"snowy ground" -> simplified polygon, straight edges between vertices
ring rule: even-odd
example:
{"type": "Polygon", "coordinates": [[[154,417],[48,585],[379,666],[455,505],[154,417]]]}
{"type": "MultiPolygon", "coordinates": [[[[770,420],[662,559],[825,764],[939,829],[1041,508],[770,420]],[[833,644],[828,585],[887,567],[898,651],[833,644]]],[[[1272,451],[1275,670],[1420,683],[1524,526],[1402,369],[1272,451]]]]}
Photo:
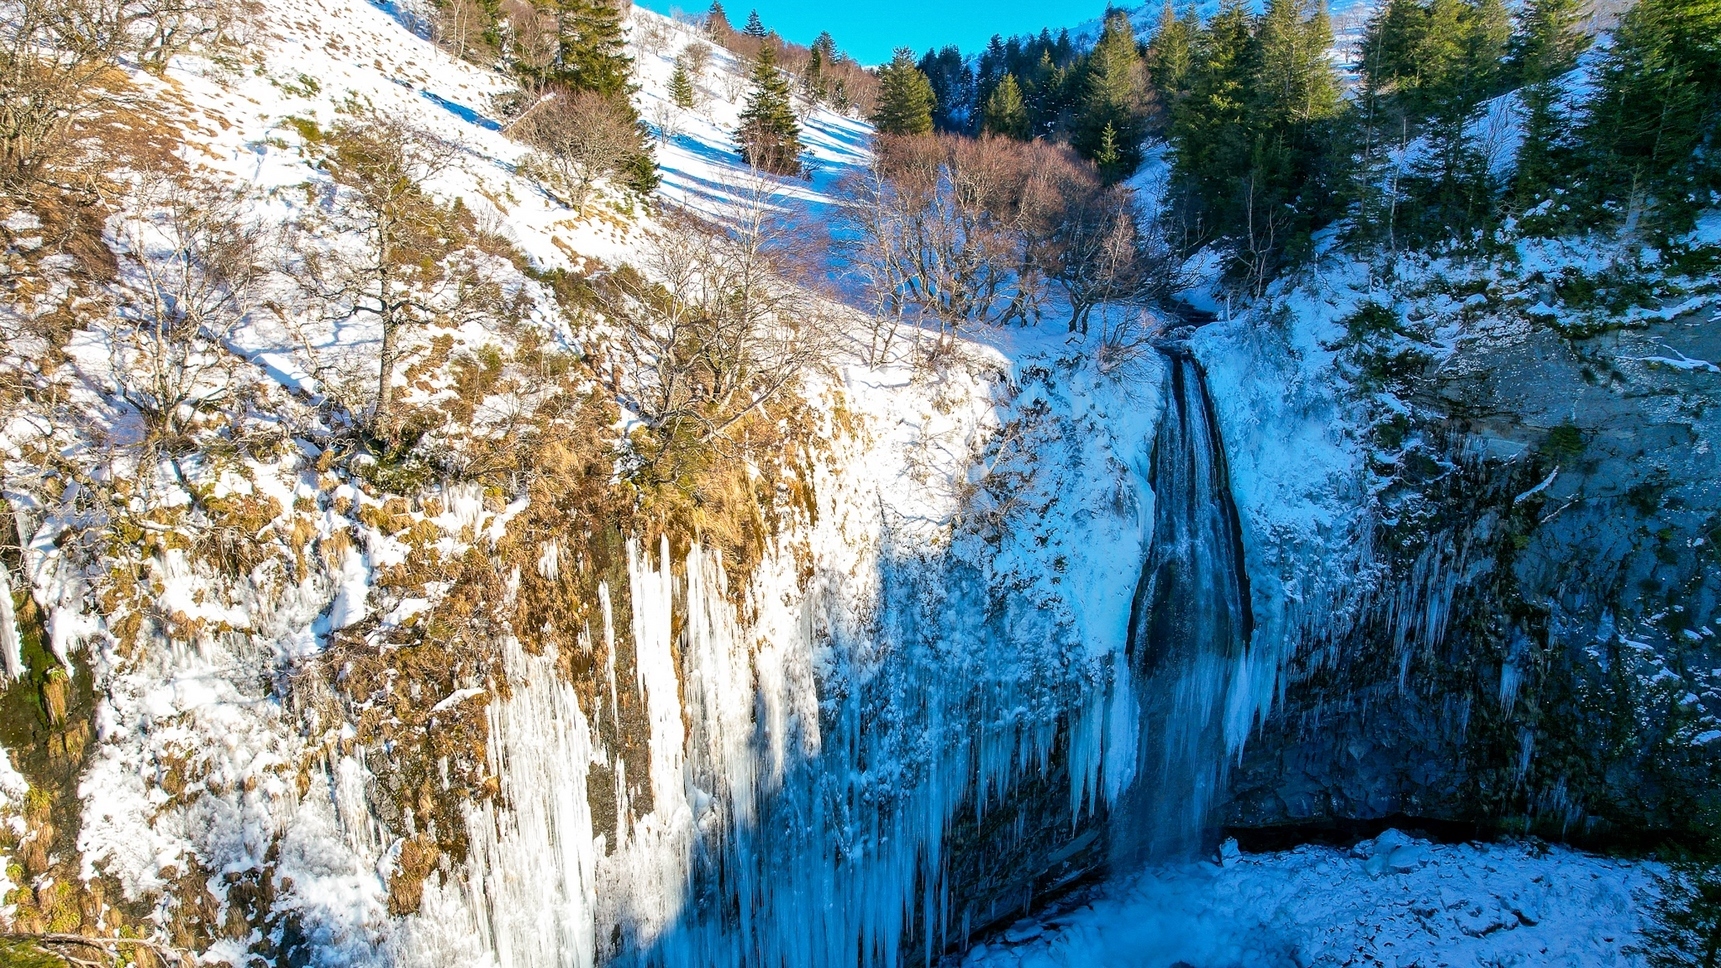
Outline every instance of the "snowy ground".
{"type": "Polygon", "coordinates": [[[1642,963],[1625,951],[1639,931],[1636,894],[1650,886],[1653,867],[1532,844],[1436,845],[1391,830],[1350,850],[1317,845],[1255,856],[1228,851],[1221,862],[1155,868],[1104,885],[1044,921],[1021,921],[996,941],[974,947],[960,962],[966,968],[1072,968],[1076,966],[1141,966],[1145,968],[1264,968],[1347,965],[1393,968],[1456,966],[1607,966],[1642,963]]]}

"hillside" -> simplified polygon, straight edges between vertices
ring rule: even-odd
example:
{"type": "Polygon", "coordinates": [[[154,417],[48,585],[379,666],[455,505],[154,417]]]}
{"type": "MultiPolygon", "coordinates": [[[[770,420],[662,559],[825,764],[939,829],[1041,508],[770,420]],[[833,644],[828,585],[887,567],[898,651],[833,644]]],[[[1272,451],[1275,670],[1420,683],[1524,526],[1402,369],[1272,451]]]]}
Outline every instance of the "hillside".
{"type": "MultiPolygon", "coordinates": [[[[63,963],[471,966],[651,965],[1529,963],[1634,965],[1670,868],[1651,852],[1701,847],[1721,742],[1717,336],[1719,219],[1709,206],[1666,233],[1525,226],[1558,206],[1427,245],[1359,240],[1362,202],[1266,256],[1234,236],[1171,237],[1191,203],[1173,143],[1146,127],[1133,173],[1042,139],[877,132],[858,106],[819,90],[812,47],[757,60],[758,39],[627,8],[624,47],[590,56],[626,75],[574,86],[573,50],[531,38],[539,7],[503,3],[469,36],[459,6],[288,0],[265,7],[192,6],[205,27],[169,56],[129,40],[92,61],[58,153],[19,161],[1,196],[4,492],[17,535],[0,543],[2,960],[44,950],[63,963]],[[784,175],[747,164],[745,130],[770,113],[762,77],[782,82],[800,150],[784,175]]],[[[1466,136],[1491,145],[1487,177],[1509,181],[1528,112],[1517,87],[1479,100],[1466,136]]],[[[1441,146],[1432,129],[1384,151],[1355,181],[1410,185],[1441,146]]],[[[50,22],[8,64],[84,64],[50,22]]],[[[1601,63],[1589,54],[1558,83],[1584,91],[1601,63]]],[[[1334,11],[1340,37],[1363,30],[1361,8],[1334,11]]]]}

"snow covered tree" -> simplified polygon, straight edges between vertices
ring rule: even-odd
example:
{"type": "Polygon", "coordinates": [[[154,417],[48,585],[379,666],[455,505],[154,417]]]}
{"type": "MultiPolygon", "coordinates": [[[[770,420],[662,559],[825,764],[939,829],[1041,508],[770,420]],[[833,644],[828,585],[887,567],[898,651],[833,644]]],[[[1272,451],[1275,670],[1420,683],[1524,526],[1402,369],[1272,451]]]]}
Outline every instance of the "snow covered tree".
{"type": "Polygon", "coordinates": [[[741,116],[736,138],[742,157],[753,167],[776,174],[797,174],[802,170],[800,134],[793,107],[789,82],[777,65],[774,50],[769,43],[760,46],[751,75],[751,91],[747,105],[741,116]]]}
{"type": "Polygon", "coordinates": [[[745,36],[761,40],[767,38],[767,32],[756,9],[749,11],[749,15],[742,32],[745,36]]]}
{"type": "Polygon", "coordinates": [[[911,50],[905,47],[896,49],[892,60],[879,70],[880,89],[877,106],[871,119],[879,133],[893,135],[911,135],[929,133],[933,127],[933,112],[936,106],[936,99],[929,80],[917,67],[911,50]]]}
{"type": "Polygon", "coordinates": [[[982,128],[984,133],[1027,141],[1031,135],[1028,115],[1019,84],[1013,74],[1005,74],[988,97],[984,108],[982,128]]]}

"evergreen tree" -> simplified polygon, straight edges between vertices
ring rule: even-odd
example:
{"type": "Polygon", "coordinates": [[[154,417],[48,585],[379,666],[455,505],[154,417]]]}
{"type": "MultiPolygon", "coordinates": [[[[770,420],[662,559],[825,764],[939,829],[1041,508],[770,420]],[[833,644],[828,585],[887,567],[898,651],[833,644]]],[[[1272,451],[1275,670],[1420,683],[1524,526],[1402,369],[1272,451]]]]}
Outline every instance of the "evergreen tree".
{"type": "Polygon", "coordinates": [[[1642,0],[1622,17],[1601,74],[1599,86],[1581,135],[1595,164],[1593,174],[1602,197],[1626,202],[1628,226],[1653,202],[1667,208],[1673,225],[1682,225],[1710,191],[1721,186],[1721,42],[1721,0],[1642,0]]]}
{"type": "Polygon", "coordinates": [[[1229,230],[1243,238],[1255,284],[1262,284],[1284,255],[1297,257],[1312,230],[1329,216],[1330,200],[1336,193],[1338,151],[1334,150],[1334,122],[1341,108],[1338,78],[1325,54],[1332,44],[1331,26],[1318,0],[1310,11],[1307,0],[1270,0],[1257,28],[1247,119],[1252,131],[1248,174],[1239,196],[1226,208],[1243,220],[1229,230]]]}
{"type": "Polygon", "coordinates": [[[879,90],[877,106],[871,120],[881,134],[910,135],[929,133],[933,126],[932,116],[936,106],[935,96],[928,78],[917,68],[910,48],[898,48],[890,63],[879,69],[879,90]]]}
{"type": "Polygon", "coordinates": [[[705,25],[707,33],[714,38],[720,40],[728,36],[733,30],[725,10],[719,0],[714,0],[708,12],[705,25]]]}
{"type": "Polygon", "coordinates": [[[695,103],[695,89],[686,64],[682,58],[677,57],[669,84],[669,93],[676,106],[685,110],[693,108],[695,103]]]}
{"type": "Polygon", "coordinates": [[[1250,168],[1250,146],[1245,117],[1255,55],[1250,15],[1242,0],[1228,0],[1202,31],[1197,41],[1189,91],[1166,131],[1173,151],[1172,183],[1188,230],[1195,238],[1223,232],[1243,221],[1233,210],[1239,175],[1250,168]]]}
{"type": "Polygon", "coordinates": [[[748,19],[742,32],[744,35],[758,39],[763,39],[767,36],[767,32],[763,25],[756,9],[750,11],[748,19]]]}
{"type": "Polygon", "coordinates": [[[1182,18],[1175,15],[1170,0],[1165,1],[1153,39],[1148,48],[1147,63],[1151,80],[1158,92],[1164,109],[1169,112],[1187,91],[1187,86],[1193,66],[1194,43],[1200,28],[1192,7],[1182,18]]]}
{"type": "Polygon", "coordinates": [[[1518,29],[1509,45],[1511,73],[1522,86],[1520,96],[1525,110],[1524,135],[1517,154],[1513,196],[1521,209],[1535,204],[1553,182],[1561,158],[1569,152],[1567,125],[1561,115],[1559,78],[1576,66],[1578,57],[1588,45],[1588,37],[1579,27],[1582,11],[1578,0],[1530,0],[1519,16],[1518,29]]]}
{"type": "Polygon", "coordinates": [[[1465,81],[1465,97],[1474,105],[1507,89],[1506,55],[1512,32],[1511,17],[1502,0],[1471,0],[1465,11],[1464,24],[1465,51],[1461,74],[1465,81]]]}
{"type": "Polygon", "coordinates": [[[938,130],[962,133],[970,132],[970,120],[974,112],[974,74],[957,46],[948,45],[936,52],[929,50],[921,58],[918,68],[931,85],[934,98],[933,124],[938,130]]]}
{"type": "Polygon", "coordinates": [[[591,91],[609,97],[626,97],[631,87],[632,60],[626,52],[621,10],[614,0],[559,0],[557,6],[558,46],[554,69],[556,80],[575,90],[591,91]]]}
{"type": "Polygon", "coordinates": [[[1125,168],[1124,156],[1120,146],[1119,139],[1113,125],[1108,122],[1102,129],[1093,159],[1102,176],[1109,181],[1115,181],[1130,174],[1130,169],[1125,168]]]}
{"type": "Polygon", "coordinates": [[[1005,74],[986,101],[982,128],[984,133],[1021,140],[1028,140],[1031,134],[1027,109],[1023,99],[1020,87],[1013,74],[1005,74]]]}
{"type": "Polygon", "coordinates": [[[1580,28],[1585,6],[1579,0],[1528,0],[1518,17],[1517,29],[1508,44],[1510,74],[1519,85],[1532,86],[1558,78],[1575,68],[1579,56],[1589,47],[1590,37],[1580,28]]]}
{"type": "Polygon", "coordinates": [[[1151,104],[1146,69],[1127,14],[1117,11],[1107,17],[1100,38],[1087,61],[1081,114],[1071,143],[1083,156],[1097,161],[1100,146],[1108,127],[1118,156],[1111,170],[1113,174],[1134,172],[1141,162],[1141,144],[1146,134],[1146,122],[1151,104]]]}
{"type": "Polygon", "coordinates": [[[760,47],[751,75],[752,88],[736,136],[741,156],[753,167],[776,174],[797,174],[802,170],[800,133],[793,109],[789,82],[776,65],[775,54],[771,45],[765,44],[760,47]]]}
{"type": "Polygon", "coordinates": [[[803,75],[803,92],[809,98],[817,102],[824,102],[830,95],[826,78],[829,66],[835,63],[838,56],[834,40],[828,32],[822,32],[810,48],[808,62],[803,75]]]}

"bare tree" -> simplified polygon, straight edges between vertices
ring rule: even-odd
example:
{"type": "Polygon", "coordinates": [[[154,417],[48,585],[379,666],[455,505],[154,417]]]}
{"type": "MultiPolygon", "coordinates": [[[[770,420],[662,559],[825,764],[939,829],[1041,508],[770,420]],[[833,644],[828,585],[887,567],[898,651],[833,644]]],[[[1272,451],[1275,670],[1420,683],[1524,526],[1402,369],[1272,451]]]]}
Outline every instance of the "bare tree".
{"type": "Polygon", "coordinates": [[[266,232],[243,218],[240,197],[212,185],[184,182],[160,173],[146,178],[115,233],[122,261],[114,286],[116,330],[111,341],[112,373],[121,396],[141,413],[152,440],[170,439],[183,435],[195,414],[226,399],[233,387],[228,339],[247,314],[266,271],[266,232]]]}
{"type": "Polygon", "coordinates": [[[484,33],[488,25],[486,12],[479,0],[444,0],[435,6],[432,27],[436,40],[459,59],[466,59],[470,53],[474,53],[475,43],[484,33]]]}
{"type": "Polygon", "coordinates": [[[555,17],[545,6],[524,0],[504,0],[501,7],[501,20],[504,27],[504,56],[516,68],[515,73],[525,79],[530,87],[534,78],[541,78],[554,61],[559,47],[560,37],[555,17]]]}
{"type": "Polygon", "coordinates": [[[783,240],[776,233],[777,218],[765,192],[759,192],[739,211],[731,232],[716,232],[689,219],[673,220],[654,237],[638,270],[628,268],[613,275],[605,309],[618,328],[617,349],[622,380],[617,389],[625,404],[647,424],[655,450],[643,456],[662,480],[674,477],[684,452],[716,444],[735,423],[786,393],[810,366],[827,357],[831,330],[825,310],[813,296],[784,278],[783,240]]]}
{"type": "Polygon", "coordinates": [[[1176,255],[1158,219],[1138,211],[1132,192],[1121,186],[1103,186],[1087,169],[1079,169],[1079,176],[1065,181],[1061,187],[1065,197],[1048,245],[1049,273],[1066,296],[1071,314],[1069,330],[1088,333],[1090,315],[1096,310],[1118,304],[1135,307],[1168,298],[1181,286],[1176,255]]]}
{"type": "Polygon", "coordinates": [[[157,74],[163,72],[171,58],[199,44],[219,40],[235,13],[235,5],[227,0],[128,0],[133,34],[138,46],[139,59],[145,69],[157,74]]]}
{"type": "Polygon", "coordinates": [[[639,130],[610,99],[589,91],[570,92],[558,90],[538,102],[510,127],[510,132],[536,149],[522,167],[559,201],[578,211],[583,210],[597,181],[616,172],[639,151],[639,130]]]}
{"type": "Polygon", "coordinates": [[[1057,167],[1070,164],[1061,149],[994,138],[977,140],[946,135],[880,139],[872,169],[850,184],[846,211],[851,233],[851,266],[872,293],[875,310],[887,318],[901,318],[938,329],[940,350],[948,350],[961,330],[970,326],[1036,322],[1044,309],[1047,276],[1043,249],[1063,196],[1056,189],[1057,167]]]}
{"type": "Polygon", "coordinates": [[[685,45],[678,56],[683,61],[696,87],[703,78],[710,62],[712,51],[711,45],[705,41],[696,39],[685,45]]]}
{"type": "Polygon", "coordinates": [[[111,75],[116,57],[131,46],[130,25],[125,7],[111,8],[95,0],[0,0],[0,186],[20,191],[36,180],[71,148],[73,126],[80,119],[117,98],[118,90],[111,75]]]}
{"type": "Polygon", "coordinates": [[[391,443],[396,440],[393,376],[402,355],[402,330],[441,319],[459,320],[483,310],[495,298],[494,286],[485,282],[472,255],[459,244],[462,229],[453,213],[425,192],[424,182],[451,164],[454,147],[400,119],[382,114],[352,119],[331,133],[332,155],[326,163],[341,190],[333,219],[334,238],[312,237],[301,242],[300,276],[308,291],[334,321],[369,316],[381,327],[375,400],[370,422],[373,433],[391,443]],[[346,241],[356,237],[358,246],[346,247],[346,241]]]}

